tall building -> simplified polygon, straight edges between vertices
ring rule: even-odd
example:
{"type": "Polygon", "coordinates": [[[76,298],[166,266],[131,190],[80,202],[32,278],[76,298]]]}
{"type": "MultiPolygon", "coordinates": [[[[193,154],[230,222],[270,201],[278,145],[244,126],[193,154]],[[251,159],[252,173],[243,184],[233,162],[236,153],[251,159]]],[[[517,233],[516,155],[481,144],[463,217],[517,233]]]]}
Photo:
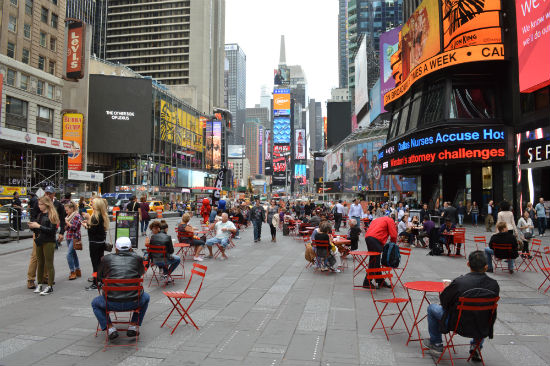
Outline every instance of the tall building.
{"type": "Polygon", "coordinates": [[[245,113],[246,103],[246,56],[241,47],[237,44],[225,44],[225,56],[227,60],[227,70],[226,75],[227,81],[224,90],[226,103],[226,108],[230,110],[233,118],[233,134],[230,143],[236,145],[243,145],[242,134],[241,134],[246,117],[245,113]]]}
{"type": "Polygon", "coordinates": [[[339,88],[347,88],[348,84],[348,20],[348,11],[347,13],[348,0],[339,0],[338,27],[338,66],[339,84],[339,88]]]}
{"type": "MultiPolygon", "coordinates": [[[[71,18],[81,20],[87,24],[93,27],[95,22],[96,0],[73,0],[67,1],[66,8],[66,18],[71,18]]],[[[100,2],[100,0],[97,1],[100,2]]]]}
{"type": "Polygon", "coordinates": [[[150,77],[168,86],[175,95],[185,100],[203,113],[211,113],[213,108],[223,106],[224,45],[225,33],[225,0],[165,0],[153,2],[149,0],[109,0],[107,4],[106,59],[113,62],[119,62],[131,68],[142,75],[150,77]]]}
{"type": "MultiPolygon", "coordinates": [[[[271,124],[270,112],[268,108],[261,107],[257,105],[255,108],[246,108],[245,113],[246,116],[245,121],[252,120],[257,120],[264,128],[269,129],[271,124]]],[[[243,130],[238,130],[241,131],[243,130]]]]}
{"type": "Polygon", "coordinates": [[[101,59],[106,59],[107,28],[107,24],[108,4],[109,0],[95,0],[94,21],[93,20],[94,30],[92,40],[92,54],[101,59]]]}
{"type": "Polygon", "coordinates": [[[323,129],[324,127],[323,122],[322,109],[321,102],[316,102],[315,99],[310,99],[308,108],[309,112],[309,148],[313,151],[318,151],[324,149],[323,136],[323,129]]]}
{"type": "Polygon", "coordinates": [[[56,172],[64,167],[57,157],[61,156],[60,152],[68,150],[60,140],[62,136],[62,95],[65,49],[65,1],[36,0],[30,1],[19,0],[0,2],[0,72],[3,76],[3,82],[0,103],[1,116],[0,125],[0,160],[6,164],[0,165],[0,185],[5,185],[29,187],[43,180],[37,172],[39,168],[41,173],[51,177],[51,183],[62,176],[56,172]]]}
{"type": "Polygon", "coordinates": [[[264,84],[261,88],[260,103],[260,107],[267,108],[269,112],[270,114],[271,112],[271,98],[272,98],[270,89],[266,86],[264,84]]]}
{"type": "Polygon", "coordinates": [[[259,174],[263,174],[262,168],[263,164],[263,161],[260,161],[261,152],[261,148],[259,142],[263,133],[263,127],[258,119],[247,119],[245,123],[245,157],[249,160],[250,166],[250,175],[253,176],[259,174]]]}
{"type": "Polygon", "coordinates": [[[235,180],[236,186],[247,187],[248,178],[250,177],[250,161],[246,158],[240,159],[242,158],[228,158],[229,165],[233,172],[233,177],[235,180]]]}

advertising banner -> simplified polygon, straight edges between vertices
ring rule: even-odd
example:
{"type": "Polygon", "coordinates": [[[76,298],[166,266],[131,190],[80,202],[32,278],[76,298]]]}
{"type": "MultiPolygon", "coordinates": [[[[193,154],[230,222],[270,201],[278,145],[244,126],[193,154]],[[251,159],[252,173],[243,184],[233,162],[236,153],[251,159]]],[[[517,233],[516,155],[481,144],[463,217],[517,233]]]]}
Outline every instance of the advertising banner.
{"type": "Polygon", "coordinates": [[[290,134],[291,134],[290,117],[275,117],[273,124],[273,142],[276,144],[289,144],[291,138],[290,134]]]}
{"type": "Polygon", "coordinates": [[[307,184],[306,165],[304,164],[295,164],[294,178],[298,181],[300,185],[304,185],[307,184]]]}
{"type": "Polygon", "coordinates": [[[0,195],[9,196],[13,196],[13,195],[16,191],[19,195],[24,196],[28,193],[26,187],[8,186],[0,186],[0,195]]]}
{"type": "Polygon", "coordinates": [[[264,141],[265,149],[265,154],[264,152],[265,160],[267,161],[271,160],[271,130],[267,129],[265,131],[265,137],[264,141]]]}
{"type": "Polygon", "coordinates": [[[259,143],[258,148],[258,166],[260,174],[264,173],[263,172],[263,136],[264,132],[262,127],[260,125],[260,128],[258,128],[258,134],[257,138],[259,143]]]}
{"type": "Polygon", "coordinates": [[[220,200],[221,195],[221,191],[223,187],[223,184],[226,172],[226,169],[220,169],[217,174],[217,175],[215,183],[215,187],[219,189],[213,190],[212,197],[212,203],[215,203],[220,200]]]}
{"type": "Polygon", "coordinates": [[[284,66],[280,66],[278,69],[274,69],[274,85],[280,86],[285,85],[289,85],[290,83],[290,70],[289,68],[284,66]]]}
{"type": "Polygon", "coordinates": [[[175,144],[181,147],[201,152],[203,151],[202,123],[201,117],[187,112],[167,101],[161,99],[161,110],[160,133],[161,140],[175,144]]]}
{"type": "Polygon", "coordinates": [[[206,128],[206,169],[219,169],[221,166],[221,121],[207,121],[206,128]]]}
{"type": "Polygon", "coordinates": [[[297,160],[301,160],[306,159],[306,130],[304,129],[296,129],[295,132],[295,159],[297,160]]]}
{"type": "Polygon", "coordinates": [[[273,116],[286,116],[290,115],[291,102],[290,101],[290,89],[275,89],[273,93],[273,116]]]}
{"type": "Polygon", "coordinates": [[[527,93],[537,90],[549,84],[550,84],[550,1],[522,0],[515,0],[516,12],[517,36],[519,67],[519,76],[520,92],[527,93]]]}
{"type": "Polygon", "coordinates": [[[68,170],[78,171],[82,170],[82,150],[83,128],[83,114],[77,113],[67,113],[62,116],[63,130],[63,140],[71,142],[72,146],[68,156],[68,170]]]}
{"type": "Polygon", "coordinates": [[[83,59],[85,42],[84,38],[85,32],[85,25],[81,22],[73,22],[68,25],[68,38],[67,51],[66,74],[67,78],[72,79],[81,79],[83,76],[83,68],[84,70],[83,59]]]}
{"type": "Polygon", "coordinates": [[[443,39],[444,51],[473,45],[497,43],[502,42],[500,23],[501,0],[468,1],[442,0],[443,34],[443,39]]]}
{"type": "Polygon", "coordinates": [[[129,237],[132,244],[132,248],[138,248],[138,238],[139,216],[139,211],[132,212],[120,211],[116,211],[115,238],[115,243],[118,238],[123,237],[129,237]]]}
{"type": "Polygon", "coordinates": [[[276,182],[280,183],[282,180],[282,184],[285,184],[287,165],[289,160],[290,154],[290,144],[275,144],[273,148],[273,162],[272,166],[274,179],[274,184],[276,182]]]}
{"type": "Polygon", "coordinates": [[[369,100],[368,95],[368,74],[366,37],[363,37],[360,45],[354,60],[355,72],[355,114],[359,114],[359,113],[363,108],[369,100]]]}
{"type": "MultiPolygon", "coordinates": [[[[380,100],[383,101],[383,95],[395,87],[395,80],[392,76],[391,57],[398,51],[399,43],[399,33],[402,27],[400,26],[380,35],[380,83],[381,95],[380,100]]],[[[386,112],[385,111],[382,107],[382,112],[386,112]]]]}

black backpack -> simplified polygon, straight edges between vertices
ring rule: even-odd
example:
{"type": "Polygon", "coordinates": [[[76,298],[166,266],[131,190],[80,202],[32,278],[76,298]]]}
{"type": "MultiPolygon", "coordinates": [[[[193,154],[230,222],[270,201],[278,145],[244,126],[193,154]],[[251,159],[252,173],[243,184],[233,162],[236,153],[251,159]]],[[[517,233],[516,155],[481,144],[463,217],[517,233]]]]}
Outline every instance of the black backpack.
{"type": "Polygon", "coordinates": [[[392,242],[388,242],[383,248],[381,260],[381,265],[388,267],[395,268],[399,267],[400,261],[400,255],[399,246],[392,242]]]}
{"type": "Polygon", "coordinates": [[[427,254],[433,256],[437,256],[441,255],[444,251],[442,245],[439,241],[439,237],[440,237],[438,229],[434,227],[430,232],[429,235],[429,244],[430,252],[427,254]]]}

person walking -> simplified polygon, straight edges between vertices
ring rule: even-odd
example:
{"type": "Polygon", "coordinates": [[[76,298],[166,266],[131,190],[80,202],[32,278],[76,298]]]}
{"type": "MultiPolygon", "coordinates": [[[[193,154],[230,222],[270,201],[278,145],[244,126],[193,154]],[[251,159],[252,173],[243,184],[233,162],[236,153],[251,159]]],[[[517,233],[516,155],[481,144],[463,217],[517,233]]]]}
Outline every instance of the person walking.
{"type": "Polygon", "coordinates": [[[12,213],[12,226],[14,230],[19,231],[22,229],[21,224],[22,204],[18,192],[14,192],[13,197],[11,204],[13,210],[12,213]]]}
{"type": "Polygon", "coordinates": [[[334,219],[335,223],[334,227],[336,232],[338,232],[341,225],[342,219],[345,213],[345,208],[342,204],[342,200],[339,200],[335,207],[334,219]]]}
{"type": "Polygon", "coordinates": [[[79,213],[77,205],[73,202],[67,202],[64,206],[67,215],[65,219],[66,226],[65,237],[68,249],[67,256],[67,260],[70,272],[69,280],[74,280],[81,277],[81,273],[78,256],[74,246],[75,241],[81,241],[81,224],[82,218],[79,213]]]}
{"type": "Polygon", "coordinates": [[[140,226],[142,236],[145,236],[146,234],[150,219],[149,213],[150,207],[147,203],[146,201],[146,197],[142,196],[140,199],[140,208],[139,206],[140,213],[140,217],[141,217],[140,222],[141,228],[140,226]]]}
{"type": "Polygon", "coordinates": [[[463,226],[464,218],[466,214],[466,207],[462,205],[462,202],[459,202],[456,211],[458,218],[458,224],[461,228],[463,226]]]}
{"type": "Polygon", "coordinates": [[[493,200],[490,200],[486,206],[484,207],[485,223],[486,230],[487,232],[491,232],[492,225],[494,224],[494,218],[493,213],[495,209],[494,206],[493,200]]]}
{"type": "Polygon", "coordinates": [[[252,221],[254,229],[254,243],[261,241],[261,231],[262,223],[266,221],[265,209],[260,203],[259,196],[256,199],[255,205],[251,208],[250,213],[250,221],[252,221]]]}
{"type": "Polygon", "coordinates": [[[544,202],[544,198],[540,196],[539,202],[535,207],[535,211],[538,227],[539,236],[544,236],[547,224],[546,219],[546,212],[544,202]]]}
{"type": "Polygon", "coordinates": [[[477,227],[478,221],[479,211],[479,207],[476,202],[477,201],[473,201],[470,209],[469,212],[472,218],[472,224],[476,227],[477,227]]]}
{"type": "Polygon", "coordinates": [[[358,202],[357,198],[355,198],[352,203],[349,210],[348,215],[350,219],[355,219],[358,224],[360,225],[361,219],[363,212],[362,208],[358,202]]]}
{"type": "Polygon", "coordinates": [[[55,278],[54,259],[54,254],[55,250],[57,225],[59,224],[59,217],[53,203],[49,197],[45,196],[39,199],[38,204],[40,211],[36,222],[30,222],[29,227],[35,233],[37,268],[37,278],[38,284],[34,292],[44,296],[53,293],[53,286],[55,278]],[[44,268],[46,268],[48,273],[47,287],[44,278],[44,268]]]}
{"type": "MultiPolygon", "coordinates": [[[[90,256],[93,268],[93,272],[97,272],[100,263],[104,255],[106,244],[106,234],[109,229],[109,219],[107,213],[105,202],[102,198],[96,198],[92,201],[93,213],[91,216],[87,214],[84,216],[86,220],[83,223],[84,227],[88,229],[89,247],[90,256]]],[[[97,278],[93,278],[93,284],[86,288],[86,290],[97,290],[97,278]]]]}
{"type": "Polygon", "coordinates": [[[278,212],[278,207],[275,202],[275,200],[271,200],[271,202],[267,212],[267,222],[269,225],[272,239],[271,240],[272,242],[276,242],[276,230],[278,226],[278,219],[279,221],[278,212]]]}

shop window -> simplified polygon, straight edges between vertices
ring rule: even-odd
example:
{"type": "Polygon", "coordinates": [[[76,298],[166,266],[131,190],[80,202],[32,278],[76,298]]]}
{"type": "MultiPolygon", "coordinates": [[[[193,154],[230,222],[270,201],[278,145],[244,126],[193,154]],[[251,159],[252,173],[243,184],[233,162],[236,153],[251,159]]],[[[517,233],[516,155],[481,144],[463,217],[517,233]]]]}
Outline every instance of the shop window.
{"type": "Polygon", "coordinates": [[[451,101],[449,114],[449,118],[465,118],[469,119],[473,118],[480,119],[486,119],[495,118],[495,91],[491,88],[478,88],[454,87],[451,94],[451,101]]]}
{"type": "Polygon", "coordinates": [[[8,42],[7,45],[7,56],[13,58],[15,58],[15,44],[10,42],[8,42]]]}
{"type": "Polygon", "coordinates": [[[29,76],[24,74],[21,74],[20,79],[20,88],[23,90],[28,90],[29,78],[29,76]]]}
{"type": "Polygon", "coordinates": [[[425,106],[423,112],[420,116],[418,126],[431,123],[443,119],[444,111],[443,113],[445,97],[444,96],[444,88],[442,83],[438,83],[428,87],[428,90],[424,99],[424,104],[425,106]]]}
{"type": "Polygon", "coordinates": [[[8,69],[7,72],[6,80],[6,84],[11,86],[15,86],[16,75],[16,71],[12,69],[8,69]]]}
{"type": "Polygon", "coordinates": [[[493,167],[490,166],[486,167],[482,167],[482,189],[487,190],[491,190],[492,188],[492,168],[493,167]]]}

